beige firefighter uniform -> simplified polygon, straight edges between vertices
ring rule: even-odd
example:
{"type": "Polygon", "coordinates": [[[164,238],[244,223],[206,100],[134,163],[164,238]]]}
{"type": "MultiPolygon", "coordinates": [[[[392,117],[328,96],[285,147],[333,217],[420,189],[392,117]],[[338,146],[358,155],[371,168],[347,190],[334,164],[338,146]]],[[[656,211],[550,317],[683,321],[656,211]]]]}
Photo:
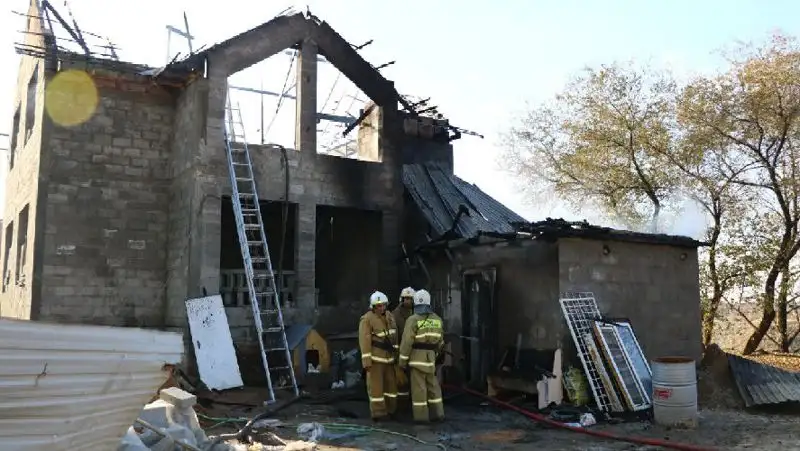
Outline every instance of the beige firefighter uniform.
{"type": "MultiPolygon", "coordinates": [[[[402,335],[407,318],[413,314],[413,306],[406,306],[403,300],[407,297],[413,300],[414,290],[410,287],[403,289],[400,296],[400,304],[391,312],[394,318],[397,326],[398,334],[402,335]]],[[[405,378],[405,383],[401,383],[402,378],[398,377],[398,409],[405,411],[407,411],[409,405],[409,394],[408,377],[405,378]]]]}
{"type": "Polygon", "coordinates": [[[400,365],[410,367],[410,386],[413,416],[415,421],[444,420],[444,411],[441,388],[435,374],[435,364],[437,356],[443,349],[443,326],[441,318],[433,312],[428,314],[414,314],[407,319],[400,347],[400,365]]]}
{"type": "Polygon", "coordinates": [[[398,347],[398,334],[395,322],[391,314],[387,312],[382,316],[370,311],[361,317],[359,325],[359,345],[362,357],[362,365],[367,371],[367,388],[372,419],[380,419],[395,413],[397,400],[397,389],[395,375],[395,369],[396,361],[394,357],[398,347]]]}

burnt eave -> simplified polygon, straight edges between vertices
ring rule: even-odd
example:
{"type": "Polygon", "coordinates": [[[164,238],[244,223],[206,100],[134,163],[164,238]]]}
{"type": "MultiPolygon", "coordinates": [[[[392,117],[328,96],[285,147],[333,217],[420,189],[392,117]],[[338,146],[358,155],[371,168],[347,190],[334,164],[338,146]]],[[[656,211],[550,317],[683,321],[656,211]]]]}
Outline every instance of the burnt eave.
{"type": "Polygon", "coordinates": [[[585,221],[573,222],[562,219],[554,219],[548,218],[544,221],[532,222],[519,222],[513,224],[519,233],[530,236],[535,239],[554,240],[566,238],[574,238],[603,241],[610,241],[634,243],[664,245],[696,249],[709,244],[684,236],[636,232],[593,225],[585,221]]]}

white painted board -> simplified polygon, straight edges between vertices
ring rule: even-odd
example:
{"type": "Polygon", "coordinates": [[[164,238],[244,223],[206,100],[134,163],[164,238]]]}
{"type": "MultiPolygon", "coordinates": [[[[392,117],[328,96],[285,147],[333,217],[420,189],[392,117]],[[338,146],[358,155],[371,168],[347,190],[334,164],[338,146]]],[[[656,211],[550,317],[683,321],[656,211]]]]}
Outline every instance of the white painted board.
{"type": "Polygon", "coordinates": [[[201,380],[209,389],[218,390],[241,387],[243,384],[221,295],[204,297],[186,300],[187,315],[197,364],[201,380]]]}

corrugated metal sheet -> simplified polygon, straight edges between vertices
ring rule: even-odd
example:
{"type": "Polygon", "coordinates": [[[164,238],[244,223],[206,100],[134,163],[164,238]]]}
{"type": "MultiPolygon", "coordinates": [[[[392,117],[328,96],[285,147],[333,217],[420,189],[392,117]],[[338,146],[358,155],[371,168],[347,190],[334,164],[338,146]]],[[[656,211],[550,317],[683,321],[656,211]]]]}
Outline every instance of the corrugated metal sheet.
{"type": "Polygon", "coordinates": [[[738,356],[728,354],[728,361],[738,389],[747,407],[769,404],[776,404],[788,402],[800,402],[800,373],[796,373],[787,371],[738,356]]]}
{"type": "Polygon", "coordinates": [[[517,222],[526,222],[523,218],[481,190],[476,185],[468,183],[454,175],[441,165],[434,163],[403,165],[403,182],[408,192],[437,235],[447,232],[452,226],[460,207],[464,206],[469,212],[469,216],[463,215],[454,229],[459,238],[472,238],[482,234],[499,234],[512,233],[516,230],[510,224],[517,222]]]}
{"type": "Polygon", "coordinates": [[[19,451],[114,450],[142,409],[168,377],[163,365],[180,363],[183,351],[182,334],[130,328],[49,324],[40,322],[0,319],[0,448],[19,451]]]}

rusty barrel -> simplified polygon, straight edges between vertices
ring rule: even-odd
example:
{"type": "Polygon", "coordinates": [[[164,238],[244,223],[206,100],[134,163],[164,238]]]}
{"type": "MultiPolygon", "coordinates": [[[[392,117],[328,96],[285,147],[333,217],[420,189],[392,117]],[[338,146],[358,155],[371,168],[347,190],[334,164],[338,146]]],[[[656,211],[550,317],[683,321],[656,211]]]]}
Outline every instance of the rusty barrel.
{"type": "Polygon", "coordinates": [[[695,362],[692,358],[680,357],[661,357],[652,361],[652,399],[654,420],[656,424],[673,427],[693,428],[697,426],[698,412],[697,379],[695,362]]]}

